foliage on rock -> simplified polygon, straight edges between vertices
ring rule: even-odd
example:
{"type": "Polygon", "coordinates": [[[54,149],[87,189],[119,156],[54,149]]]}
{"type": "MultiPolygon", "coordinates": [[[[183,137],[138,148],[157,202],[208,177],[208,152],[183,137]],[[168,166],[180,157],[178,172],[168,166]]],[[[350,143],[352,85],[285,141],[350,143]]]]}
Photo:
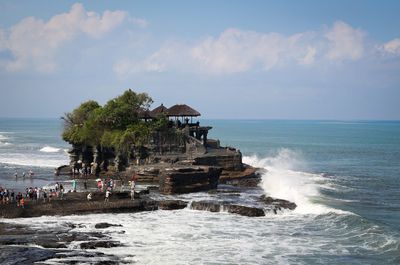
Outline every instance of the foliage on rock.
{"type": "Polygon", "coordinates": [[[147,122],[140,119],[138,115],[140,110],[148,109],[153,101],[147,93],[136,93],[129,89],[119,96],[107,102],[104,106],[100,106],[96,101],[91,100],[83,103],[71,112],[66,114],[62,118],[65,122],[64,130],[62,134],[63,139],[68,142],[75,145],[86,145],[113,148],[119,152],[126,153],[133,147],[139,147],[145,145],[149,140],[151,133],[157,131],[164,131],[168,130],[168,119],[164,116],[158,117],[151,121],[147,122]]]}

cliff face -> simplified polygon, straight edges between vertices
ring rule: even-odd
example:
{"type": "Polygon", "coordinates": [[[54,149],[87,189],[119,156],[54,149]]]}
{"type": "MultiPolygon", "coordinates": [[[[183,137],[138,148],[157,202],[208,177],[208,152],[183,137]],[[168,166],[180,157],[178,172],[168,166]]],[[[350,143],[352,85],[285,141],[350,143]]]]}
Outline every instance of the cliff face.
{"type": "Polygon", "coordinates": [[[211,167],[204,167],[192,167],[170,168],[167,169],[162,172],[159,178],[159,189],[161,193],[166,194],[188,193],[209,190],[217,188],[219,177],[221,172],[221,168],[211,167]]]}

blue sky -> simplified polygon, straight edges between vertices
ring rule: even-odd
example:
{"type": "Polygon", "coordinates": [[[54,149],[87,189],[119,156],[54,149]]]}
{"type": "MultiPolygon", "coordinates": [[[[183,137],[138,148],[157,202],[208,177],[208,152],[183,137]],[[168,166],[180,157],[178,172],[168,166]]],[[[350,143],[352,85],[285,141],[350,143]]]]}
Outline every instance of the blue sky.
{"type": "Polygon", "coordinates": [[[139,92],[148,92],[153,98],[155,107],[162,102],[167,106],[179,103],[187,103],[201,112],[205,118],[300,119],[400,119],[400,1],[158,1],[0,1],[0,113],[0,117],[58,117],[88,99],[94,99],[102,103],[130,88],[139,92]]]}

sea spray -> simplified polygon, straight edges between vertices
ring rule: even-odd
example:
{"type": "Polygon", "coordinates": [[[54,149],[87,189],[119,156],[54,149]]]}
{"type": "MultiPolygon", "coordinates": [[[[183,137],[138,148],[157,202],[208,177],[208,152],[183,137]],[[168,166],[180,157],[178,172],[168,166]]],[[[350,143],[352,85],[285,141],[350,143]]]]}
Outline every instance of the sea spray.
{"type": "Polygon", "coordinates": [[[55,153],[60,151],[62,149],[58,148],[57,148],[49,146],[44,146],[44,147],[39,150],[39,151],[47,153],[55,153]]]}
{"type": "Polygon", "coordinates": [[[10,146],[12,144],[8,142],[5,141],[9,139],[10,138],[5,136],[1,134],[0,135],[0,147],[10,146]]]}
{"type": "Polygon", "coordinates": [[[302,154],[293,150],[285,148],[281,148],[274,155],[260,159],[256,156],[246,156],[243,158],[243,162],[266,170],[262,175],[262,180],[260,186],[264,189],[265,193],[272,197],[284,199],[295,202],[297,204],[296,213],[305,214],[323,214],[331,212],[340,213],[344,213],[343,211],[330,208],[324,205],[314,202],[322,196],[319,191],[322,185],[321,182],[323,175],[303,172],[307,167],[305,160],[302,158],[302,154]]]}

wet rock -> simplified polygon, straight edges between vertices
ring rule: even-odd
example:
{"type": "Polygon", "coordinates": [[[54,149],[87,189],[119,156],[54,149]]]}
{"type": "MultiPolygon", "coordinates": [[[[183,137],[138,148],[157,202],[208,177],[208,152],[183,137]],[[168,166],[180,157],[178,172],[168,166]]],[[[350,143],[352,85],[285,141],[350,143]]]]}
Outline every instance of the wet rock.
{"type": "Polygon", "coordinates": [[[73,229],[77,228],[81,228],[86,227],[82,224],[75,224],[70,222],[66,222],[64,225],[69,228],[73,229]]]}
{"type": "Polygon", "coordinates": [[[73,171],[73,169],[68,165],[64,165],[60,166],[56,168],[54,173],[56,173],[54,174],[58,176],[61,175],[71,175],[73,171]]]}
{"type": "Polygon", "coordinates": [[[52,250],[44,249],[35,247],[15,246],[0,246],[0,264],[7,264],[11,265],[16,264],[31,264],[49,259],[54,257],[56,253],[52,250]]]}
{"type": "Polygon", "coordinates": [[[37,245],[39,245],[43,247],[44,248],[50,248],[54,249],[67,248],[67,246],[63,243],[52,241],[40,241],[42,242],[38,242],[37,245]]]}
{"type": "Polygon", "coordinates": [[[224,204],[224,208],[227,208],[227,211],[230,213],[238,214],[243,216],[254,217],[258,217],[265,216],[265,214],[264,210],[260,208],[244,206],[240,205],[229,205],[225,206],[224,204]]]}
{"type": "Polygon", "coordinates": [[[122,227],[122,225],[118,224],[119,225],[115,224],[104,223],[106,222],[102,223],[97,223],[95,226],[96,229],[102,229],[110,227],[117,226],[122,227]]]}
{"type": "Polygon", "coordinates": [[[105,248],[109,248],[121,246],[123,245],[119,242],[115,241],[90,241],[88,242],[84,242],[80,244],[81,249],[88,249],[105,248]]]}
{"type": "Polygon", "coordinates": [[[298,206],[294,203],[286,200],[281,199],[277,199],[267,196],[263,195],[258,199],[267,205],[274,207],[272,208],[275,214],[277,210],[285,209],[293,210],[298,206]]]}
{"type": "Polygon", "coordinates": [[[186,208],[186,207],[188,203],[184,201],[178,200],[163,200],[165,201],[160,201],[158,204],[159,209],[164,210],[177,210],[181,209],[186,208]]]}
{"type": "Polygon", "coordinates": [[[177,194],[204,191],[217,188],[219,177],[222,169],[216,167],[200,166],[187,166],[185,167],[180,167],[166,168],[162,173],[159,178],[159,189],[161,193],[166,194],[177,194]]]}
{"type": "Polygon", "coordinates": [[[55,199],[50,202],[42,203],[43,202],[33,203],[28,200],[24,209],[11,204],[0,207],[0,218],[17,218],[36,217],[46,215],[68,215],[77,214],[100,213],[121,213],[132,212],[149,211],[157,209],[157,202],[149,198],[145,198],[132,201],[130,199],[130,194],[127,192],[116,192],[112,194],[109,202],[104,203],[104,193],[93,193],[93,201],[88,202],[86,198],[86,193],[80,193],[78,192],[73,194],[65,194],[65,200],[55,199]]]}
{"type": "Polygon", "coordinates": [[[87,252],[84,250],[72,250],[74,251],[57,253],[54,257],[54,259],[57,259],[56,264],[82,264],[82,260],[85,259],[86,262],[83,264],[123,264],[124,262],[119,260],[119,258],[115,256],[111,255],[107,255],[103,253],[99,252],[92,252],[94,251],[87,252]]]}
{"type": "Polygon", "coordinates": [[[192,202],[191,207],[191,209],[198,210],[203,210],[213,212],[227,211],[229,213],[238,214],[244,216],[252,217],[256,217],[265,216],[265,213],[263,209],[259,208],[240,205],[231,204],[227,203],[223,203],[204,201],[200,201],[196,202],[192,202]]]}
{"type": "Polygon", "coordinates": [[[221,208],[221,205],[214,202],[204,201],[193,201],[190,206],[191,209],[196,210],[200,210],[214,212],[220,212],[221,208]]]}
{"type": "Polygon", "coordinates": [[[207,192],[210,194],[233,194],[235,196],[240,196],[239,191],[235,190],[223,189],[218,189],[214,190],[211,190],[207,192]]]}

